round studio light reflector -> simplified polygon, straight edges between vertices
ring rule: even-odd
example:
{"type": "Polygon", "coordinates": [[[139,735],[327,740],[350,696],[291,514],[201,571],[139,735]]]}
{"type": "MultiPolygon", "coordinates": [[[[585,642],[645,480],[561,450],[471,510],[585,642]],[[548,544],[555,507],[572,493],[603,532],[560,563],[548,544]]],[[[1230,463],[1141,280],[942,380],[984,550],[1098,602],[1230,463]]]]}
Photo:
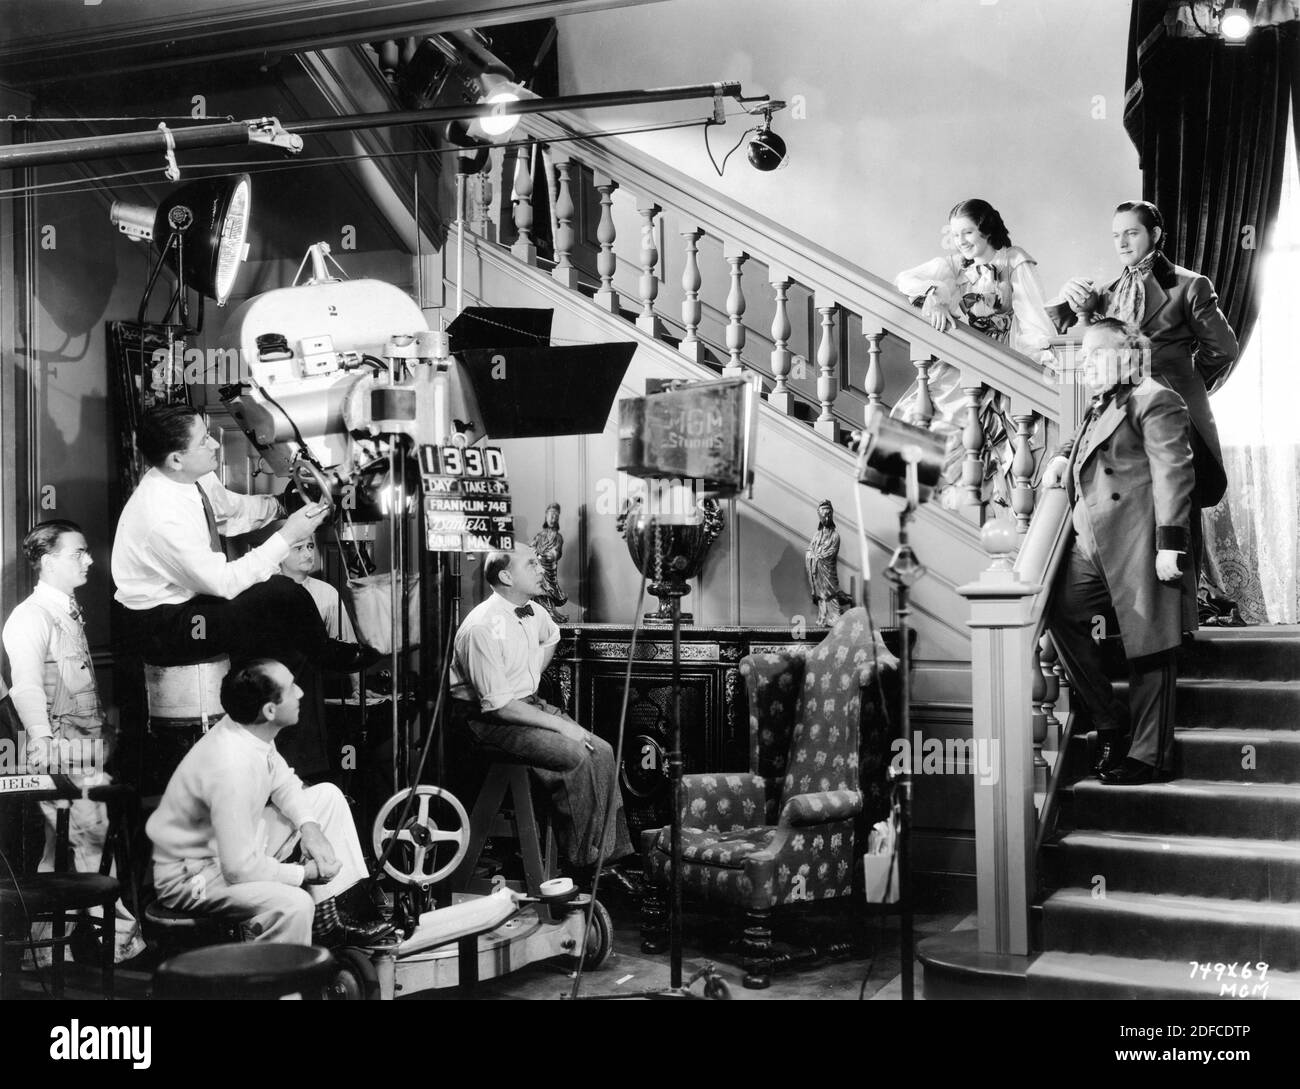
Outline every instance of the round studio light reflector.
{"type": "Polygon", "coordinates": [[[1244,42],[1251,29],[1251,18],[1243,7],[1232,7],[1225,10],[1220,20],[1220,32],[1223,38],[1231,42],[1244,42]]]}
{"type": "Polygon", "coordinates": [[[511,91],[498,91],[485,98],[484,103],[497,108],[487,115],[479,118],[479,125],[485,135],[492,137],[500,137],[508,134],[518,125],[521,115],[517,113],[505,113],[500,111],[502,107],[519,101],[519,96],[511,91]]]}

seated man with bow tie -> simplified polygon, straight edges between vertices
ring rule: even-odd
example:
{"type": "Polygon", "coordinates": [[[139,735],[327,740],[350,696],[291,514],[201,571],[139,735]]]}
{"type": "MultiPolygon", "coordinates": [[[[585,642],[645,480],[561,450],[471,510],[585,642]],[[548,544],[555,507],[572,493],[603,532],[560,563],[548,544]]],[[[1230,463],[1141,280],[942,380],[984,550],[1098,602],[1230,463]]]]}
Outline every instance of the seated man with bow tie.
{"type": "Polygon", "coordinates": [[[528,765],[550,794],[562,856],[570,872],[581,881],[591,878],[598,855],[613,863],[634,853],[623,817],[613,751],[606,742],[536,695],[542,674],[552,658],[561,633],[546,611],[529,600],[542,592],[542,567],[532,548],[511,553],[491,552],[484,561],[484,577],[492,593],[466,616],[455,637],[450,694],[461,703],[459,715],[478,750],[528,765]],[[615,811],[606,819],[611,799],[615,811]]]}
{"type": "Polygon", "coordinates": [[[1138,785],[1171,779],[1174,746],[1175,654],[1184,632],[1197,626],[1195,583],[1190,562],[1192,497],[1195,482],[1189,413],[1183,398],[1149,376],[1150,342],[1133,327],[1113,318],[1102,318],[1087,329],[1082,344],[1084,381],[1095,395],[1082,425],[1043,474],[1047,486],[1064,483],[1072,503],[1073,545],[1056,582],[1047,623],[1069,680],[1091,714],[1099,735],[1094,771],[1107,785],[1138,785]],[[1109,634],[1113,615],[1129,666],[1128,704],[1117,698],[1103,668],[1099,640],[1109,634]]]}
{"type": "Polygon", "coordinates": [[[281,528],[238,560],[228,561],[219,538],[222,527],[227,535],[254,531],[284,516],[283,504],[273,495],[246,496],[227,491],[216,478],[219,448],[198,411],[186,404],[157,405],[145,414],[138,436],[139,452],[150,466],[122,509],[113,545],[111,567],[127,649],[160,666],[192,664],[228,653],[235,661],[266,656],[283,662],[295,673],[306,663],[349,673],[372,663],[379,656],[368,648],[331,639],[309,593],[288,579],[271,579],[294,544],[312,535],[328,514],[327,504],[309,504],[289,514],[281,528]]]}

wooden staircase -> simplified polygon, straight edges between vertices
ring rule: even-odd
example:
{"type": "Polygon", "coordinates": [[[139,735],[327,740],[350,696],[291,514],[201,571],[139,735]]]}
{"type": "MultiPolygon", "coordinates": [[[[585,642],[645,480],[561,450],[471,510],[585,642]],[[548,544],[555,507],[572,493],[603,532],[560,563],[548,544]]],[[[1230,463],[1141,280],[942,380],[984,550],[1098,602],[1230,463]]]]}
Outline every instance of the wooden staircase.
{"type": "MultiPolygon", "coordinates": [[[[1300,998],[1300,630],[1289,628],[1204,629],[1185,650],[1179,679],[1174,782],[1117,789],[1084,777],[1063,789],[1060,832],[1042,851],[1043,880],[1051,891],[1041,903],[1041,953],[1027,971],[1027,995],[1032,998],[1209,998],[1229,996],[1300,998]]],[[[1086,767],[1089,738],[1079,737],[1065,757],[1076,768],[1086,767]]]]}

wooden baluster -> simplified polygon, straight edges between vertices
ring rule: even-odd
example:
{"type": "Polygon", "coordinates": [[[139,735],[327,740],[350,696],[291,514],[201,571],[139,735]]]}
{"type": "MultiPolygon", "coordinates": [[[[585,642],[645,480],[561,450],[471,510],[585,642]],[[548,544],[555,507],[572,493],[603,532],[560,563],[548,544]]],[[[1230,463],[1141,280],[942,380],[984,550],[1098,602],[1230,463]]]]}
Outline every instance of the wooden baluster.
{"type": "Polygon", "coordinates": [[[730,266],[730,288],[725,304],[729,321],[726,331],[726,344],[730,357],[723,369],[723,375],[736,376],[743,374],[744,369],[742,354],[746,339],[746,331],[742,321],[746,308],[742,280],[742,267],[749,255],[732,243],[724,243],[724,258],[730,266]]]}
{"type": "Polygon", "coordinates": [[[1050,634],[1044,633],[1039,643],[1040,651],[1039,659],[1045,682],[1042,704],[1042,709],[1047,731],[1057,744],[1057,760],[1062,759],[1064,754],[1059,751],[1059,745],[1061,733],[1061,723],[1055,714],[1055,706],[1060,697],[1061,681],[1057,668],[1059,657],[1050,634]]]}
{"type": "Polygon", "coordinates": [[[698,241],[705,233],[700,227],[681,232],[686,248],[685,263],[681,281],[684,294],[681,311],[685,332],[679,347],[680,352],[695,362],[704,362],[705,347],[698,337],[698,329],[702,314],[702,308],[699,296],[702,281],[698,261],[698,241]]]}
{"type": "Polygon", "coordinates": [[[814,424],[814,430],[835,442],[838,437],[838,427],[832,411],[838,390],[838,356],[834,333],[834,316],[837,308],[834,301],[818,296],[815,301],[816,308],[821,316],[821,337],[817,347],[816,360],[818,366],[817,395],[821,410],[814,424]]]}
{"type": "Polygon", "coordinates": [[[864,389],[868,398],[868,404],[865,411],[869,414],[877,405],[883,407],[882,396],[885,384],[880,359],[880,345],[884,332],[864,333],[867,344],[868,366],[864,382],[864,389]]]}
{"type": "Polygon", "coordinates": [[[934,408],[930,392],[929,379],[929,370],[933,361],[929,359],[912,360],[914,367],[917,371],[918,395],[916,402],[908,421],[922,427],[928,427],[934,415],[934,408]]]}
{"type": "Polygon", "coordinates": [[[475,176],[473,192],[474,198],[473,231],[486,241],[495,241],[495,234],[491,217],[491,206],[493,194],[490,167],[485,169],[475,176]]]}
{"type": "Polygon", "coordinates": [[[401,43],[393,38],[372,44],[377,56],[377,62],[386,81],[391,84],[395,82],[400,60],[401,43]]]}
{"type": "Polygon", "coordinates": [[[532,202],[533,186],[533,156],[536,147],[531,143],[518,148],[516,152],[512,199],[513,217],[518,237],[511,248],[512,255],[530,265],[537,265],[537,252],[532,233],[534,219],[532,202]]]}
{"type": "Polygon", "coordinates": [[[605,175],[596,174],[594,180],[595,187],[600,194],[601,211],[596,236],[601,248],[597,260],[597,269],[602,283],[594,298],[597,305],[611,313],[618,314],[620,310],[620,298],[612,283],[617,266],[617,260],[614,250],[616,231],[612,213],[612,193],[618,186],[617,182],[605,175]]]}
{"type": "Polygon", "coordinates": [[[1012,416],[1016,429],[1014,444],[1015,451],[1012,463],[1012,473],[1014,485],[1012,489],[1012,509],[1017,518],[1018,530],[1022,533],[1027,531],[1035,505],[1035,494],[1031,483],[1035,465],[1030,443],[1033,420],[1033,414],[1021,414],[1012,416]]]}
{"type": "Polygon", "coordinates": [[[970,504],[981,504],[985,468],[983,460],[984,434],[979,411],[984,387],[977,385],[962,388],[966,398],[967,419],[962,431],[962,442],[965,454],[962,466],[961,486],[965,501],[970,504]]]}
{"type": "Polygon", "coordinates": [[[1043,748],[1046,737],[1046,715],[1042,707],[1046,694],[1046,681],[1041,664],[1039,646],[1035,645],[1032,649],[1031,684],[1031,702],[1032,708],[1031,719],[1033,752],[1032,761],[1033,789],[1036,794],[1041,793],[1045,795],[1047,789],[1049,767],[1043,755],[1043,748]]]}
{"type": "Polygon", "coordinates": [[[636,320],[637,327],[657,338],[663,335],[663,325],[654,308],[659,289],[658,267],[660,255],[656,241],[656,229],[655,218],[663,211],[660,206],[645,198],[637,197],[637,211],[641,219],[641,247],[639,256],[641,272],[639,283],[639,291],[642,309],[636,320]]]}
{"type": "Polygon", "coordinates": [[[770,332],[775,345],[770,357],[775,384],[769,398],[769,403],[783,414],[790,415],[794,410],[794,399],[788,383],[791,370],[792,354],[788,347],[792,329],[788,308],[788,291],[792,278],[783,270],[773,267],[769,270],[769,281],[775,294],[775,310],[770,332]]]}
{"type": "Polygon", "coordinates": [[[572,191],[571,172],[572,164],[566,152],[553,152],[552,156],[555,165],[557,180],[557,189],[554,207],[554,216],[556,224],[555,237],[555,249],[556,265],[552,272],[552,277],[568,288],[577,288],[579,281],[578,270],[572,265],[571,255],[575,239],[574,220],[576,209],[572,191]]]}

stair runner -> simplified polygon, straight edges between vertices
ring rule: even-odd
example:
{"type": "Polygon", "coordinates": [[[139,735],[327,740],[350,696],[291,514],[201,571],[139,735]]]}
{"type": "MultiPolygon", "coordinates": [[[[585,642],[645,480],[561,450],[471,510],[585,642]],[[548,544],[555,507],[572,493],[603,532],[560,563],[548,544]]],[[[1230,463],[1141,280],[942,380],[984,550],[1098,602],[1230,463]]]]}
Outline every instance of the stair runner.
{"type": "Polygon", "coordinates": [[[1085,775],[1093,738],[1077,737],[1065,757],[1072,784],[1061,788],[1061,816],[1056,837],[1044,848],[1041,866],[1047,895],[1040,904],[1040,950],[1027,975],[1029,998],[1300,998],[1300,627],[1205,629],[1184,649],[1178,686],[1174,781],[1140,787],[1108,787],[1085,775]]]}

